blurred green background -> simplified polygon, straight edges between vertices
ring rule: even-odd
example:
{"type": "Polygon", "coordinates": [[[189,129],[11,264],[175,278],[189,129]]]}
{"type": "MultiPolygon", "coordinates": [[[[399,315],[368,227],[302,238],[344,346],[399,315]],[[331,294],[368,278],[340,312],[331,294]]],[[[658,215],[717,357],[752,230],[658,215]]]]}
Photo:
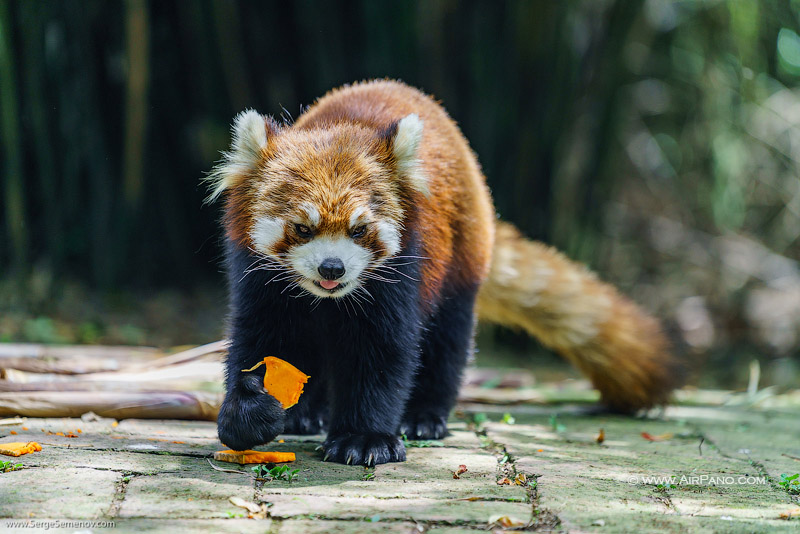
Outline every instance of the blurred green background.
{"type": "MultiPolygon", "coordinates": [[[[0,1],[0,341],[177,345],[219,339],[226,310],[217,206],[202,206],[205,192],[198,182],[229,142],[229,123],[236,112],[248,107],[289,120],[331,87],[371,77],[399,78],[436,96],[456,119],[480,158],[501,216],[593,268],[663,320],[680,351],[693,363],[695,384],[742,387],[752,360],[761,361],[763,382],[788,386],[800,382],[800,38],[800,1],[553,0],[549,1],[166,1],[0,1]]],[[[502,354],[514,365],[535,365],[529,354],[542,352],[533,342],[513,333],[481,330],[481,358],[502,354]]],[[[538,356],[546,367],[552,356],[538,356]]]]}

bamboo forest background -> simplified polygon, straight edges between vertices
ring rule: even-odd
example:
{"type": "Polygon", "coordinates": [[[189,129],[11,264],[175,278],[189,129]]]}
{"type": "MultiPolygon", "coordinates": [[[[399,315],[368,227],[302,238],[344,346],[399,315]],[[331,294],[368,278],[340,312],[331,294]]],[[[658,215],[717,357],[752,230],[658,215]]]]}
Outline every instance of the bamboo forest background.
{"type": "MultiPolygon", "coordinates": [[[[289,120],[331,87],[366,78],[397,77],[436,96],[457,120],[480,158],[502,217],[589,265],[664,320],[679,350],[697,364],[694,381],[741,384],[750,360],[759,360],[769,384],[798,382],[800,326],[800,2],[795,0],[687,1],[648,0],[390,1],[16,1],[0,0],[0,341],[180,344],[213,340],[222,334],[225,305],[217,206],[202,206],[205,192],[198,182],[229,142],[229,123],[236,112],[248,107],[289,120]]],[[[482,333],[484,349],[528,354],[536,345],[510,333],[482,333]]]]}

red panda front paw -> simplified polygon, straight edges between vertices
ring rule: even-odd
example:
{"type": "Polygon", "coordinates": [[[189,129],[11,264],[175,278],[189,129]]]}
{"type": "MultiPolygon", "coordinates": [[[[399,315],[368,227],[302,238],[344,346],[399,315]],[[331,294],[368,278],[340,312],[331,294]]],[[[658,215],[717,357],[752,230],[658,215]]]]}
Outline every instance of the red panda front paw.
{"type": "Polygon", "coordinates": [[[226,446],[238,451],[250,449],[258,445],[268,443],[284,430],[285,413],[280,402],[264,390],[260,378],[254,376],[243,379],[241,384],[229,391],[223,402],[218,415],[218,435],[221,442],[226,446]]]}
{"type": "Polygon", "coordinates": [[[422,440],[441,439],[449,435],[446,422],[446,417],[435,415],[428,413],[418,413],[414,414],[406,414],[398,432],[410,440],[422,440]]]}
{"type": "Polygon", "coordinates": [[[323,444],[324,460],[347,464],[371,466],[391,462],[400,462],[405,461],[406,457],[405,447],[399,438],[395,436],[380,434],[345,434],[336,436],[329,436],[323,444]]]}

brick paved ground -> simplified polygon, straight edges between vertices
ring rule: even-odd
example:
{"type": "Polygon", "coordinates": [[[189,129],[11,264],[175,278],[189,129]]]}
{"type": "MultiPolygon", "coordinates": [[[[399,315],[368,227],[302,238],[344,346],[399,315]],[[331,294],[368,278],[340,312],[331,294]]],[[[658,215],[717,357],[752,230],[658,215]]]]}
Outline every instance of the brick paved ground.
{"type": "Polygon", "coordinates": [[[215,471],[207,460],[219,447],[213,423],[154,420],[126,420],[113,427],[111,420],[88,422],[77,419],[29,419],[18,425],[0,426],[0,442],[37,440],[44,450],[19,458],[25,468],[0,474],[0,530],[12,532],[250,532],[254,533],[379,532],[428,532],[434,534],[484,531],[508,526],[559,532],[798,532],[800,518],[788,521],[780,516],[800,511],[800,501],[777,483],[781,473],[800,473],[800,427],[796,411],[695,406],[669,408],[662,418],[645,420],[603,415],[587,415],[584,409],[566,407],[470,405],[452,418],[452,436],[440,442],[410,442],[407,463],[382,465],[374,469],[323,463],[317,448],[323,437],[286,436],[264,449],[296,451],[295,480],[255,481],[249,475],[251,469],[229,464],[215,464],[238,473],[215,471]],[[58,529],[52,520],[113,521],[113,528],[77,526],[58,529]],[[248,502],[263,519],[248,519],[249,510],[232,504],[231,497],[248,502]],[[647,476],[676,476],[675,484],[646,480],[647,476]],[[29,520],[36,528],[13,528],[12,520],[29,520]],[[500,421],[507,410],[514,414],[514,425],[500,421]],[[452,472],[463,464],[469,470],[456,480],[452,472]],[[602,445],[596,442],[601,427],[606,437],[602,445]],[[77,438],[60,437],[57,432],[77,434],[77,438]],[[643,431],[659,441],[646,440],[643,431]]]}

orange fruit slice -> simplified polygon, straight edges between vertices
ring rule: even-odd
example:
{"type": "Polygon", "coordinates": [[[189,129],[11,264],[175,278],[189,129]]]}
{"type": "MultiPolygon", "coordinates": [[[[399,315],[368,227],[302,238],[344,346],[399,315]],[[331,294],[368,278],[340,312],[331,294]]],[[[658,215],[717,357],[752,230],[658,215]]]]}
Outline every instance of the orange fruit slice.
{"type": "Polygon", "coordinates": [[[29,442],[25,443],[19,442],[15,442],[11,443],[6,443],[0,444],[0,454],[17,457],[26,454],[42,450],[42,448],[37,442],[29,442]]]}
{"type": "Polygon", "coordinates": [[[214,460],[231,463],[248,464],[279,463],[292,462],[296,459],[295,453],[289,452],[259,451],[249,450],[243,451],[223,450],[214,453],[214,460]]]}
{"type": "Polygon", "coordinates": [[[285,410],[294,405],[298,402],[303,392],[304,386],[310,377],[289,363],[273,356],[269,356],[264,358],[261,362],[249,369],[242,370],[242,372],[250,372],[263,365],[267,366],[264,377],[264,387],[268,393],[277,399],[282,405],[285,410]]]}

